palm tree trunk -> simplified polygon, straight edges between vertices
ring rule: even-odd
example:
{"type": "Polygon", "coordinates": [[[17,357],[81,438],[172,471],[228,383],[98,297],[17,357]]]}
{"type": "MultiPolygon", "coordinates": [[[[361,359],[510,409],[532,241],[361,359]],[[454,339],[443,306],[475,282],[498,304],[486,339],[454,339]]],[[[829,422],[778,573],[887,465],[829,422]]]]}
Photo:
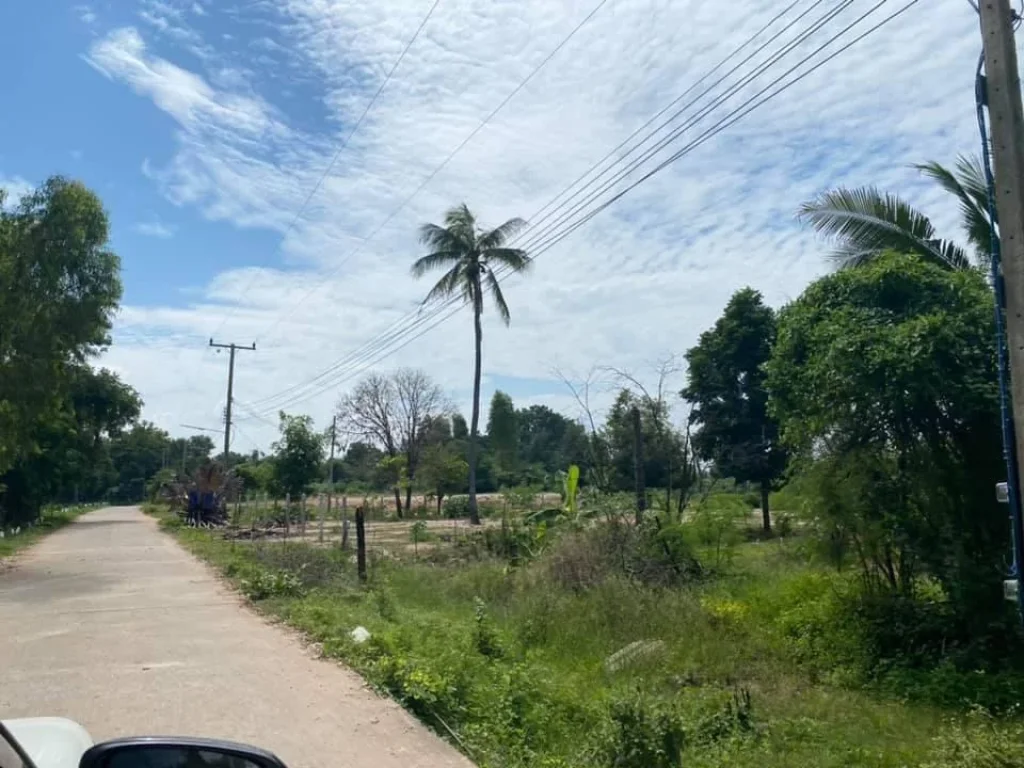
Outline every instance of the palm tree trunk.
{"type": "Polygon", "coordinates": [[[480,525],[477,501],[476,488],[477,456],[477,446],[480,403],[481,367],[482,363],[481,287],[477,281],[474,306],[475,356],[473,394],[468,454],[469,476],[469,512],[471,524],[480,525]]]}

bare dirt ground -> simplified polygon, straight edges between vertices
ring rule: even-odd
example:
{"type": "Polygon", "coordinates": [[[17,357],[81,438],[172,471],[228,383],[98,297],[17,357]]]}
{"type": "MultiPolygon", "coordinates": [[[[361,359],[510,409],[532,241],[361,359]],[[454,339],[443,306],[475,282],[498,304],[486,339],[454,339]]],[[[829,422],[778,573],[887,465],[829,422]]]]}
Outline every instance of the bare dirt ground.
{"type": "Polygon", "coordinates": [[[292,768],[472,768],[470,762],[392,702],[373,694],[356,674],[332,662],[315,659],[294,634],[268,623],[242,605],[240,599],[136,508],[109,508],[89,513],[21,555],[13,567],[0,574],[0,718],[48,715],[69,717],[83,724],[97,741],[118,736],[148,734],[211,736],[251,743],[275,751],[292,768]]]}

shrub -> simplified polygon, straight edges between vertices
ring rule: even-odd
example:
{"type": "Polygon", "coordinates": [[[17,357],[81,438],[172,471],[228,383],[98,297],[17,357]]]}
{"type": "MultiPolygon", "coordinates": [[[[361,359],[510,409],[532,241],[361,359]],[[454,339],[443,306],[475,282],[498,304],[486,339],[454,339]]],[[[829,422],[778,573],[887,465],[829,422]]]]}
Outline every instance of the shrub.
{"type": "Polygon", "coordinates": [[[943,732],[936,740],[935,756],[922,768],[962,768],[966,766],[973,768],[1024,768],[1024,725],[1018,722],[1001,724],[979,709],[973,713],[967,724],[951,720],[943,732]]]}
{"type": "Polygon", "coordinates": [[[685,726],[678,712],[637,692],[633,697],[613,702],[609,709],[610,726],[598,751],[600,764],[615,768],[681,768],[686,734],[685,726]]]}
{"type": "Polygon", "coordinates": [[[240,587],[243,593],[250,599],[258,601],[272,597],[281,597],[298,596],[302,594],[302,584],[298,576],[288,571],[270,571],[260,570],[250,579],[243,579],[240,583],[240,587]]]}
{"type": "Polygon", "coordinates": [[[445,517],[449,519],[469,518],[469,497],[464,495],[449,496],[444,502],[443,508],[445,517]]]}

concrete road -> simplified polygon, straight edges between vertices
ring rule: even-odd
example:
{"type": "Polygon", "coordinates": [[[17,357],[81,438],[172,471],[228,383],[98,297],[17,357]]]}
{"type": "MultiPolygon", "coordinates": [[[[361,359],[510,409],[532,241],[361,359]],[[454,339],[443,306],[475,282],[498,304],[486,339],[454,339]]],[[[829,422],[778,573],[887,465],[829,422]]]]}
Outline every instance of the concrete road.
{"type": "Polygon", "coordinates": [[[242,605],[239,598],[136,508],[108,508],[87,514],[18,557],[11,568],[0,564],[0,718],[48,715],[69,717],[83,724],[97,741],[118,736],[150,734],[222,737],[258,745],[275,752],[292,768],[471,768],[471,763],[390,701],[373,694],[356,674],[334,663],[315,659],[291,631],[270,625],[242,605]]]}

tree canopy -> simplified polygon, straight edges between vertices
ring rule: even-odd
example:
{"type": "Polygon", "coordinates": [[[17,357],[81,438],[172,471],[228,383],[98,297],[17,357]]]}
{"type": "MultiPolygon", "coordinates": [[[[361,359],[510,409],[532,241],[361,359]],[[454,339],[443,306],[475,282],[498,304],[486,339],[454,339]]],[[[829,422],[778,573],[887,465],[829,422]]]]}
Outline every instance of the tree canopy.
{"type": "Polygon", "coordinates": [[[779,444],[777,422],[767,413],[768,393],[766,388],[764,365],[769,359],[776,332],[774,311],[765,305],[760,292],[745,287],[734,294],[713,328],[702,333],[698,344],[687,352],[688,384],[680,394],[691,406],[690,423],[699,428],[693,437],[694,449],[700,457],[713,463],[717,474],[744,482],[754,482],[761,486],[763,525],[769,531],[768,490],[785,469],[786,455],[779,444]]]}

